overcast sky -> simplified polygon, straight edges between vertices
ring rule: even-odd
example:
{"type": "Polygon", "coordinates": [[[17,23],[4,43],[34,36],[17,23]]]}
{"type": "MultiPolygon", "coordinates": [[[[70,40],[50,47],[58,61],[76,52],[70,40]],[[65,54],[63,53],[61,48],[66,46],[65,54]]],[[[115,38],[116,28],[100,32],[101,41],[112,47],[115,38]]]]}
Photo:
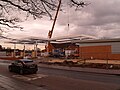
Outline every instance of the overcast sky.
{"type": "MultiPolygon", "coordinates": [[[[83,8],[77,11],[74,10],[74,8],[69,8],[68,10],[68,7],[63,7],[66,9],[62,12],[59,12],[59,14],[55,27],[53,35],[53,37],[58,37],[70,35],[76,35],[85,34],[95,36],[99,38],[104,38],[104,37],[108,38],[113,38],[120,37],[120,0],[90,0],[88,1],[86,0],[86,2],[90,2],[91,4],[86,7],[83,8]],[[68,23],[70,24],[69,28],[67,27],[68,23]]],[[[24,31],[15,31],[9,32],[8,36],[11,37],[18,38],[25,37],[34,36],[42,38],[47,38],[48,31],[51,30],[52,25],[53,21],[48,18],[43,18],[39,20],[32,20],[30,19],[26,21],[21,23],[20,26],[21,24],[24,28],[24,31]]]]}

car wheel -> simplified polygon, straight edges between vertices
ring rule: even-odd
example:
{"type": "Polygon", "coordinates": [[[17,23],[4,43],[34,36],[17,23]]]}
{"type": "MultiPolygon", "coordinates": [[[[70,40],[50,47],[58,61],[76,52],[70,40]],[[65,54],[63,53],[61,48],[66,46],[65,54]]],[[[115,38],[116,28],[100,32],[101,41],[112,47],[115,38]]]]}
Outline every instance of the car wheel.
{"type": "Polygon", "coordinates": [[[19,72],[22,76],[24,73],[22,69],[21,68],[19,72]]]}
{"type": "Polygon", "coordinates": [[[36,74],[38,72],[36,71],[33,73],[36,74]]]}
{"type": "Polygon", "coordinates": [[[9,68],[9,72],[12,72],[12,68],[10,66],[9,68]]]}

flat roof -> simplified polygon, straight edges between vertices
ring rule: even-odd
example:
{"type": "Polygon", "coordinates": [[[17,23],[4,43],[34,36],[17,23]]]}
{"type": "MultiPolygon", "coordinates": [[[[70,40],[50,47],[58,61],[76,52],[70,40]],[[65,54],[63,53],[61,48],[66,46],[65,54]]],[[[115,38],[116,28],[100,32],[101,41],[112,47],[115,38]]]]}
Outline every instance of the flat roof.
{"type": "Polygon", "coordinates": [[[80,44],[83,43],[102,43],[115,42],[120,42],[120,38],[113,38],[111,39],[100,39],[88,40],[75,41],[73,41],[80,44]]]}
{"type": "Polygon", "coordinates": [[[67,36],[55,38],[48,39],[46,38],[33,37],[29,37],[24,39],[14,39],[5,37],[1,37],[3,38],[11,40],[5,43],[21,44],[31,44],[42,43],[46,43],[50,41],[52,43],[79,43],[77,44],[86,43],[100,43],[115,42],[120,42],[120,38],[109,38],[105,39],[107,38],[101,39],[99,39],[93,36],[85,35],[80,35],[76,36],[67,36]]]}

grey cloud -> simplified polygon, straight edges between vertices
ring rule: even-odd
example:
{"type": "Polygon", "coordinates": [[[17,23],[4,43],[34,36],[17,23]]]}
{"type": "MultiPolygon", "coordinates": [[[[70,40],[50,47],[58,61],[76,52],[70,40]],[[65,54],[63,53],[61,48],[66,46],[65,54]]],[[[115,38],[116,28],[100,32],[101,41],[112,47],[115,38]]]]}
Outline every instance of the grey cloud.
{"type": "Polygon", "coordinates": [[[87,9],[89,10],[85,10],[86,12],[91,13],[93,18],[94,18],[93,22],[91,24],[96,26],[97,25],[104,25],[110,23],[120,23],[120,11],[119,13],[120,8],[119,3],[120,5],[120,0],[106,0],[108,1],[100,0],[93,0],[92,3],[92,5],[87,7],[91,7],[87,9]]]}
{"type": "MultiPolygon", "coordinates": [[[[119,36],[120,32],[120,11],[119,13],[120,7],[120,0],[90,0],[88,1],[92,3],[86,7],[83,8],[79,11],[75,11],[75,9],[73,8],[68,8],[64,3],[64,6],[62,8],[65,10],[59,13],[57,21],[55,27],[53,35],[53,37],[56,36],[64,35],[64,36],[69,34],[69,35],[73,34],[71,35],[87,34],[96,36],[101,37],[106,37],[104,36],[111,37],[115,37],[119,36]],[[68,31],[68,24],[69,22],[69,27],[70,29],[68,31]]],[[[43,20],[34,21],[25,23],[23,24],[27,27],[24,28],[29,32],[24,33],[24,34],[29,35],[31,34],[28,33],[31,33],[37,36],[47,37],[47,34],[50,29],[51,29],[53,21],[49,21],[49,19],[41,19],[43,20]]],[[[62,3],[65,1],[67,4],[67,0],[64,0],[62,3]]],[[[15,33],[11,32],[14,34],[17,34],[15,33]]]]}
{"type": "Polygon", "coordinates": [[[72,8],[70,9],[70,13],[65,13],[60,14],[60,16],[58,22],[61,25],[66,25],[67,27],[68,21],[68,17],[69,19],[69,23],[70,25],[74,25],[74,29],[70,30],[69,33],[72,34],[86,34],[93,35],[101,37],[112,37],[110,36],[114,37],[119,36],[120,32],[120,11],[119,13],[120,7],[120,0],[90,0],[91,4],[88,6],[84,8],[79,11],[74,11],[74,9],[72,8]],[[68,15],[69,14],[69,18],[68,15]]]}

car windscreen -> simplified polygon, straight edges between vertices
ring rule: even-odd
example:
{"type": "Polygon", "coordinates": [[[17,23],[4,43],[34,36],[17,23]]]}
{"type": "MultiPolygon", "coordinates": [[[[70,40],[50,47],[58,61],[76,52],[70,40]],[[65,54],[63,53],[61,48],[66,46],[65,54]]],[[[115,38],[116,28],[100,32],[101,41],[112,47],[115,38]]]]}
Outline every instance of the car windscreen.
{"type": "Polygon", "coordinates": [[[32,61],[22,61],[25,63],[30,63],[34,61],[32,61]]]}
{"type": "Polygon", "coordinates": [[[23,61],[21,62],[28,63],[32,63],[33,61],[34,60],[25,59],[20,61],[23,61]]]}

